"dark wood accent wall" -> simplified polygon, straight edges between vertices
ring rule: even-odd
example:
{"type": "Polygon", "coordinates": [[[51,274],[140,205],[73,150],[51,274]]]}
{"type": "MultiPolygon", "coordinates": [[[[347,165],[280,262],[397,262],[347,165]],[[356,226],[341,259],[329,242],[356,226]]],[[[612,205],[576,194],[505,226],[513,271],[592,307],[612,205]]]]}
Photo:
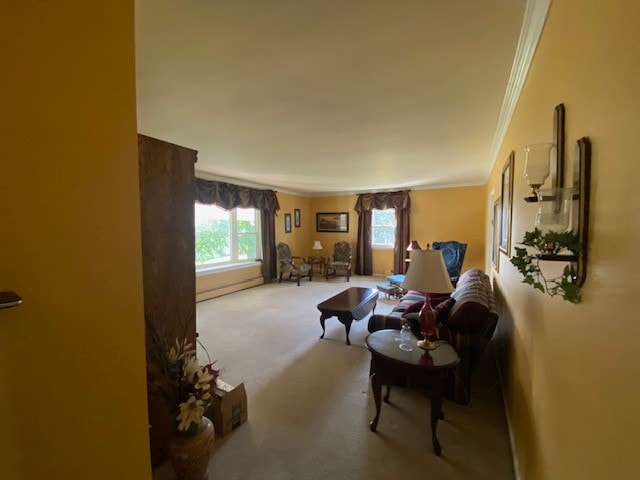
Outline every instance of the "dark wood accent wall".
{"type": "MultiPolygon", "coordinates": [[[[195,184],[194,165],[197,159],[197,151],[138,134],[140,192],[141,204],[141,225],[145,324],[148,332],[151,326],[164,334],[172,344],[176,338],[187,338],[193,342],[196,334],[195,303],[195,262],[194,192],[195,184]]],[[[156,466],[166,455],[167,440],[173,426],[173,419],[167,407],[156,397],[149,395],[148,400],[150,431],[150,443],[152,463],[156,466]]]]}

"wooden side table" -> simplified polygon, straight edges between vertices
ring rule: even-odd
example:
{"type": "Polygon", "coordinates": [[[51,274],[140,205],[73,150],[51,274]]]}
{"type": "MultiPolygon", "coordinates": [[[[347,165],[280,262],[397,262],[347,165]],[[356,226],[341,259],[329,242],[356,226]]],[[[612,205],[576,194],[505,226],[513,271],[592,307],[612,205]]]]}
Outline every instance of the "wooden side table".
{"type": "Polygon", "coordinates": [[[370,424],[370,431],[375,432],[380,418],[382,385],[387,385],[387,392],[384,398],[385,403],[389,403],[390,389],[391,385],[417,389],[430,398],[431,402],[431,431],[434,454],[440,457],[441,447],[436,435],[437,423],[439,419],[445,419],[442,410],[442,398],[444,390],[444,380],[446,376],[459,362],[459,358],[455,350],[447,343],[441,344],[434,350],[426,351],[416,346],[409,352],[401,350],[396,339],[399,335],[398,330],[381,330],[372,333],[366,338],[365,342],[372,355],[371,368],[371,377],[372,389],[376,406],[376,416],[370,424]]]}
{"type": "Polygon", "coordinates": [[[312,270],[316,268],[316,265],[319,266],[319,273],[324,276],[325,275],[326,261],[325,257],[319,256],[313,256],[309,257],[308,262],[311,266],[312,270]]]}

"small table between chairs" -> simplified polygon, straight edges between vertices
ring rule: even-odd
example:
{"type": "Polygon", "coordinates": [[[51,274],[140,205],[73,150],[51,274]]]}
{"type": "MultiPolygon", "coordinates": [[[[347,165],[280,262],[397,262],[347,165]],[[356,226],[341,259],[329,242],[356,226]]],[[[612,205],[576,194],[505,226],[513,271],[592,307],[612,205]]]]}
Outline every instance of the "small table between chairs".
{"type": "Polygon", "coordinates": [[[315,270],[316,266],[319,266],[319,273],[324,276],[325,274],[326,265],[326,261],[325,257],[319,256],[312,256],[308,258],[308,263],[312,266],[310,267],[315,270]]]}
{"type": "Polygon", "coordinates": [[[441,453],[441,447],[436,436],[437,421],[444,418],[442,411],[442,399],[444,388],[444,380],[446,376],[459,362],[459,358],[455,350],[448,343],[442,343],[434,350],[426,351],[416,346],[409,352],[400,349],[397,338],[400,332],[396,330],[380,330],[370,334],[365,341],[367,347],[370,351],[372,356],[371,365],[371,382],[376,408],[376,414],[374,419],[370,424],[370,431],[375,432],[380,418],[382,385],[387,385],[387,392],[384,398],[384,403],[389,403],[390,389],[391,385],[417,389],[430,398],[431,402],[431,431],[434,452],[438,457],[441,453]]]}

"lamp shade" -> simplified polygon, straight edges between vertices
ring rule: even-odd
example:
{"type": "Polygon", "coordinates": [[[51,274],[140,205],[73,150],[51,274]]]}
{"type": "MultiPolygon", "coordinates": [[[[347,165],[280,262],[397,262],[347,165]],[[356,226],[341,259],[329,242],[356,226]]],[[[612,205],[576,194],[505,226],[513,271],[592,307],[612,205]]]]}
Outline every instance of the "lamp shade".
{"type": "Polygon", "coordinates": [[[420,250],[421,248],[417,240],[411,240],[411,241],[407,248],[407,251],[420,250]]]}
{"type": "Polygon", "coordinates": [[[323,248],[320,242],[321,241],[315,240],[312,249],[315,250],[322,250],[323,248]]]}
{"type": "Polygon", "coordinates": [[[446,268],[441,250],[415,250],[402,287],[408,290],[414,290],[420,292],[438,294],[450,293],[454,291],[454,287],[451,283],[449,275],[446,268]]]}

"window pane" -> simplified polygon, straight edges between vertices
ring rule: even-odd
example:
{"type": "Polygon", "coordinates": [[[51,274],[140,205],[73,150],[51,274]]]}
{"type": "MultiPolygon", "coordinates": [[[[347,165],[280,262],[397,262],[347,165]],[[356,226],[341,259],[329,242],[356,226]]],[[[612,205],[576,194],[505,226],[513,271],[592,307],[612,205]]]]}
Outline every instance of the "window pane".
{"type": "Polygon", "coordinates": [[[231,259],[230,242],[230,215],[228,211],[214,205],[204,205],[196,203],[195,208],[196,265],[211,263],[227,262],[231,259]]]}
{"type": "Polygon", "coordinates": [[[391,209],[384,210],[372,210],[372,224],[376,226],[384,226],[395,227],[395,210],[391,209]]]}
{"type": "Polygon", "coordinates": [[[241,208],[237,208],[237,233],[256,233],[256,213],[255,209],[251,208],[245,209],[241,208]]]}
{"type": "Polygon", "coordinates": [[[373,236],[372,241],[374,245],[387,245],[394,246],[394,229],[386,227],[378,227],[373,229],[373,236]]]}
{"type": "Polygon", "coordinates": [[[395,238],[395,209],[377,210],[372,210],[372,244],[378,246],[394,246],[395,238]]]}
{"type": "Polygon", "coordinates": [[[245,209],[237,208],[237,229],[238,247],[237,256],[238,260],[252,260],[256,259],[256,212],[254,208],[245,209]]]}

